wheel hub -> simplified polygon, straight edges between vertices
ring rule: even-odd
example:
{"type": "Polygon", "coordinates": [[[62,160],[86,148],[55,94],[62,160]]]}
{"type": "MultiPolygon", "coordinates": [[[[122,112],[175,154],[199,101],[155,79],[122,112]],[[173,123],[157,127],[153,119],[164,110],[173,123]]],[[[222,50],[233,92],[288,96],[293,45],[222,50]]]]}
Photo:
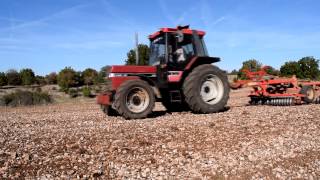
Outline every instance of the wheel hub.
{"type": "Polygon", "coordinates": [[[134,105],[139,106],[141,104],[141,100],[140,97],[136,96],[134,96],[133,99],[133,103],[134,105]]]}
{"type": "Polygon", "coordinates": [[[135,87],[131,89],[130,89],[128,94],[126,98],[126,102],[127,108],[131,111],[135,113],[140,113],[147,109],[148,107],[150,102],[150,98],[146,90],[140,87],[135,87]]]}
{"type": "Polygon", "coordinates": [[[210,87],[206,86],[204,89],[205,93],[209,93],[210,91],[210,87]]]}
{"type": "Polygon", "coordinates": [[[207,75],[204,79],[201,87],[200,94],[203,101],[208,104],[213,105],[219,102],[223,96],[223,84],[220,78],[215,75],[209,74],[211,75],[207,75]]]}
{"type": "Polygon", "coordinates": [[[314,97],[314,93],[312,89],[310,89],[309,91],[308,89],[307,96],[309,99],[313,99],[314,97]]]}

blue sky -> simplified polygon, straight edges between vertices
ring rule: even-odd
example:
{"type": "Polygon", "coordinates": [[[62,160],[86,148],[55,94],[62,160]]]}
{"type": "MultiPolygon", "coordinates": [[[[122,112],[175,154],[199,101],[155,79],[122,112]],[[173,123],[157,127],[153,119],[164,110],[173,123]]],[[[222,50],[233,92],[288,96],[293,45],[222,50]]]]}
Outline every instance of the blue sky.
{"type": "Polygon", "coordinates": [[[230,70],[241,67],[241,63],[245,60],[255,58],[266,64],[279,68],[286,60],[296,60],[304,56],[313,56],[320,59],[320,1],[316,0],[228,0],[138,0],[134,1],[116,0],[0,0],[0,71],[6,71],[11,68],[19,69],[24,68],[32,68],[38,74],[43,75],[70,66],[78,70],[82,70],[88,67],[99,69],[104,65],[123,64],[128,50],[134,46],[134,32],[139,32],[139,38],[141,42],[148,43],[147,35],[162,27],[174,27],[179,24],[189,24],[194,28],[207,31],[206,40],[210,55],[221,57],[222,61],[217,65],[226,70],[230,70]]]}

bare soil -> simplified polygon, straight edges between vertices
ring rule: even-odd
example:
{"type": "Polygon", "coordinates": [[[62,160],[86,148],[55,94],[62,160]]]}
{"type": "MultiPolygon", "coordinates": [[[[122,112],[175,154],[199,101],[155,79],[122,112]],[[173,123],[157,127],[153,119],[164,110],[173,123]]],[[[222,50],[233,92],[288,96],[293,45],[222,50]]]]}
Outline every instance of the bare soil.
{"type": "Polygon", "coordinates": [[[92,99],[87,102],[67,102],[44,106],[9,108],[0,107],[0,178],[24,178],[31,179],[40,178],[47,179],[60,178],[64,179],[75,178],[82,178],[121,179],[125,178],[136,179],[144,178],[149,179],[206,179],[286,179],[290,178],[309,179],[320,179],[320,105],[308,105],[285,107],[261,106],[247,106],[247,99],[248,89],[232,91],[229,103],[230,109],[220,113],[204,115],[187,112],[168,114],[161,105],[157,105],[153,117],[147,119],[126,121],[120,117],[106,117],[92,99]]]}

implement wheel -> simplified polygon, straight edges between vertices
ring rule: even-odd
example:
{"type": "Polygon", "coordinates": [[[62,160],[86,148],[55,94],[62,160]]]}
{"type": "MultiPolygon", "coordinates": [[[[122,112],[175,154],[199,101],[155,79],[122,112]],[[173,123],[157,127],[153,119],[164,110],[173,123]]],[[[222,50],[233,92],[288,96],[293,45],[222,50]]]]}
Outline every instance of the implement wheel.
{"type": "Polygon", "coordinates": [[[301,99],[306,103],[309,104],[309,103],[313,103],[315,99],[315,91],[312,86],[303,86],[300,91],[300,94],[306,95],[301,99]]]}
{"type": "Polygon", "coordinates": [[[130,80],[128,81],[123,83],[118,89],[115,95],[114,105],[119,114],[123,116],[126,119],[137,119],[146,118],[152,111],[155,105],[155,98],[153,90],[149,84],[144,81],[140,80],[130,80]]]}

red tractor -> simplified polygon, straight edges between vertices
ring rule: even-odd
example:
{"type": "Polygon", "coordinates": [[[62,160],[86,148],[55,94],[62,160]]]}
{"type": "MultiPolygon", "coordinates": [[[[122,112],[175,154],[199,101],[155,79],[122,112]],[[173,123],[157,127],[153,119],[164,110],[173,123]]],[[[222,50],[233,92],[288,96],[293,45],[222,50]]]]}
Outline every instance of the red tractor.
{"type": "Polygon", "coordinates": [[[156,101],[161,101],[168,111],[172,112],[190,110],[195,113],[211,113],[218,112],[224,109],[229,97],[229,86],[226,73],[211,63],[220,62],[220,58],[209,56],[204,41],[205,32],[191,29],[187,26],[179,26],[176,28],[163,28],[149,36],[150,42],[150,51],[149,66],[112,66],[109,76],[111,80],[112,87],[111,91],[101,94],[97,97],[97,101],[107,115],[112,116],[120,115],[127,119],[136,119],[145,118],[152,113],[156,101]]]}

